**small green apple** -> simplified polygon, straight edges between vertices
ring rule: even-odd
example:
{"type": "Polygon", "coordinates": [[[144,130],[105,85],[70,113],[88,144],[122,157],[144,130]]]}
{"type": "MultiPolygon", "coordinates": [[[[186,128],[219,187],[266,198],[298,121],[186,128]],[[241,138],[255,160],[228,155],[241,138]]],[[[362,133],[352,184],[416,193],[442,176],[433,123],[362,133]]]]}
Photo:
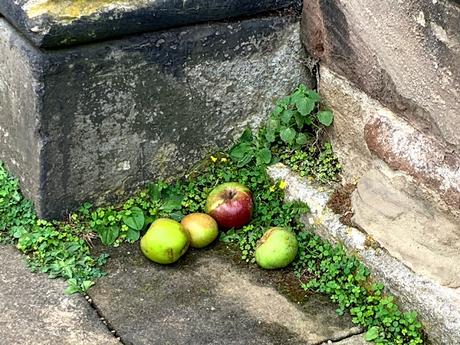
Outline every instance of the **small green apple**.
{"type": "Polygon", "coordinates": [[[141,250],[148,259],[161,264],[169,264],[178,260],[188,249],[190,242],[189,234],[180,223],[174,220],[165,218],[160,218],[153,222],[148,230],[141,240],[140,245],[141,250]]]}
{"type": "Polygon", "coordinates": [[[210,216],[206,214],[202,213],[193,213],[184,217],[181,222],[182,226],[189,232],[191,241],[190,243],[191,247],[198,248],[202,248],[210,244],[217,238],[218,234],[218,225],[216,221],[210,216]]]}
{"type": "Polygon", "coordinates": [[[296,257],[298,249],[298,244],[296,236],[294,233],[286,229],[279,227],[273,227],[266,231],[259,241],[255,252],[256,262],[261,268],[268,269],[276,269],[288,266],[296,257]]]}

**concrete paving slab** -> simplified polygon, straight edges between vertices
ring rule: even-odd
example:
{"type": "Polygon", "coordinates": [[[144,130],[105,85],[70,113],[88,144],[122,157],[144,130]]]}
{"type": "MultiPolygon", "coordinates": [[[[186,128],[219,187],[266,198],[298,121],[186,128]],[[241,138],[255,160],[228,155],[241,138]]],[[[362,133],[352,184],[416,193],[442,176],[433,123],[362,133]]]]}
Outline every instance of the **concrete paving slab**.
{"type": "Polygon", "coordinates": [[[108,275],[98,281],[89,293],[100,312],[117,332],[123,343],[136,345],[147,344],[210,344],[228,345],[245,344],[272,345],[285,344],[319,344],[330,339],[338,340],[361,331],[353,326],[349,317],[340,317],[335,313],[336,308],[326,297],[314,294],[307,295],[300,288],[295,276],[288,271],[262,271],[255,266],[242,263],[233,252],[220,243],[209,249],[189,251],[178,263],[168,266],[161,266],[147,260],[140,252],[137,245],[125,246],[110,251],[111,259],[108,265],[108,275]]]}
{"type": "Polygon", "coordinates": [[[116,345],[120,343],[108,330],[99,319],[97,314],[81,295],[66,296],[64,292],[65,284],[62,280],[51,280],[45,274],[32,274],[27,267],[23,256],[12,246],[0,246],[0,280],[1,284],[0,293],[0,344],[5,345],[97,345],[116,345]]]}

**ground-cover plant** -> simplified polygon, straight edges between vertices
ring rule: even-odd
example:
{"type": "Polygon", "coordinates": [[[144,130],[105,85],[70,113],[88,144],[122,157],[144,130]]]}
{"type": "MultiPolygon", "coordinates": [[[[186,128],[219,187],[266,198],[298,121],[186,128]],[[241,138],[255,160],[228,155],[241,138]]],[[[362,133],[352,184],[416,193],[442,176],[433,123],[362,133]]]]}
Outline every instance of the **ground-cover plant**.
{"type": "Polygon", "coordinates": [[[0,161],[0,243],[16,243],[19,250],[27,255],[29,264],[32,270],[47,273],[51,278],[62,277],[68,282],[67,292],[71,293],[79,291],[85,291],[93,284],[94,280],[103,275],[101,267],[106,261],[107,255],[97,257],[91,256],[89,245],[83,238],[85,233],[71,223],[59,222],[48,222],[37,218],[31,202],[26,200],[20,193],[18,181],[10,176],[0,161]]]}
{"type": "Polygon", "coordinates": [[[371,283],[368,270],[354,257],[347,255],[342,247],[329,244],[305,229],[299,217],[308,211],[308,206],[300,202],[284,202],[285,181],[271,181],[265,167],[272,162],[283,161],[300,174],[325,182],[334,181],[340,168],[330,145],[321,141],[321,133],[333,120],[333,114],[322,106],[317,93],[300,86],[293,94],[280,100],[271,114],[267,124],[256,133],[246,130],[236,144],[227,152],[216,154],[195,167],[186,178],[174,183],[155,182],[123,203],[115,206],[93,208],[91,204],[85,204],[65,222],[46,222],[37,219],[30,204],[19,193],[17,181],[9,177],[4,168],[0,165],[0,237],[5,241],[16,241],[18,248],[28,255],[32,268],[48,273],[53,277],[64,277],[69,283],[68,292],[86,291],[102,273],[100,267],[107,258],[104,254],[98,258],[91,256],[87,240],[95,233],[104,245],[118,245],[124,242],[136,242],[154,220],[160,217],[168,217],[180,221],[185,214],[203,211],[208,194],[216,186],[225,182],[238,182],[245,185],[252,191],[255,207],[252,222],[241,229],[224,232],[220,238],[223,242],[235,245],[241,252],[242,260],[253,264],[257,243],[267,228],[276,226],[288,228],[295,233],[299,244],[299,255],[293,265],[294,272],[305,290],[315,290],[328,295],[338,306],[338,313],[343,314],[346,310],[353,316],[353,322],[367,328],[366,339],[383,345],[398,344],[423,344],[421,326],[414,313],[402,313],[391,297],[384,294],[382,285],[371,283]]]}

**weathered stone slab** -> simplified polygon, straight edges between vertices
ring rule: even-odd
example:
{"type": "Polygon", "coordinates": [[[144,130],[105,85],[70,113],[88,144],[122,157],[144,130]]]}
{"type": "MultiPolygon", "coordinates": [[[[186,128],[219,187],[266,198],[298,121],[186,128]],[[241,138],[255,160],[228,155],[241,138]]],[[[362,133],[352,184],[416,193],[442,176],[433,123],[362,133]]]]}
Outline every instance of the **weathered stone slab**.
{"type": "Polygon", "coordinates": [[[279,282],[288,290],[298,284],[294,277],[280,279],[280,272],[262,271],[254,266],[249,267],[234,257],[222,243],[215,248],[201,250],[191,250],[176,264],[169,266],[161,266],[148,261],[140,252],[137,245],[124,247],[111,250],[107,276],[99,280],[89,293],[99,310],[117,331],[123,342],[136,345],[147,344],[204,344],[235,345],[243,344],[272,345],[285,344],[300,345],[317,344],[329,340],[335,340],[358,333],[359,329],[351,325],[350,317],[339,317],[326,297],[302,293],[283,295],[275,288],[279,282]]]}
{"type": "Polygon", "coordinates": [[[226,145],[248,125],[255,126],[268,114],[274,98],[287,94],[301,82],[311,84],[311,77],[304,65],[305,56],[298,38],[298,23],[296,15],[280,15],[230,22],[198,25],[61,50],[43,51],[37,50],[4,20],[0,19],[0,157],[21,181],[22,190],[34,203],[41,217],[58,217],[87,199],[98,203],[106,200],[106,195],[117,197],[124,195],[153,178],[179,174],[203,157],[206,152],[226,145]]]}
{"type": "Polygon", "coordinates": [[[438,211],[431,208],[425,203],[409,196],[405,192],[404,181],[388,169],[387,175],[376,169],[370,169],[360,180],[357,185],[357,189],[352,193],[352,207],[354,214],[352,221],[385,248],[390,254],[398,259],[417,273],[430,277],[442,285],[454,288],[460,288],[460,225],[446,217],[438,211]]]}
{"type": "Polygon", "coordinates": [[[65,283],[60,280],[51,280],[46,275],[31,273],[24,261],[24,257],[11,246],[0,246],[0,280],[1,284],[0,295],[0,337],[2,345],[46,345],[51,344],[74,345],[92,345],[96,344],[113,345],[121,344],[108,330],[99,319],[98,315],[81,295],[64,296],[65,283]]]}
{"type": "Polygon", "coordinates": [[[332,136],[335,151],[343,167],[343,176],[346,181],[354,181],[373,167],[380,160],[396,171],[401,172],[401,178],[405,178],[412,186],[409,194],[418,199],[424,199],[430,204],[427,208],[437,208],[450,215],[460,216],[460,155],[455,151],[450,150],[440,141],[430,135],[420,132],[399,116],[370,97],[350,82],[326,67],[320,67],[321,78],[320,85],[321,92],[327,103],[334,111],[334,125],[332,136]]]}
{"type": "Polygon", "coordinates": [[[435,1],[428,0],[412,1],[401,1],[395,0],[362,2],[350,0],[306,0],[304,4],[303,27],[302,31],[303,41],[309,52],[321,60],[321,64],[354,83],[356,87],[378,101],[409,122],[412,126],[425,133],[435,136],[440,142],[458,151],[460,147],[460,105],[459,101],[460,76],[460,5],[449,0],[435,1]]]}
{"type": "Polygon", "coordinates": [[[314,0],[304,2],[302,38],[307,50],[321,62],[319,90],[335,114],[334,131],[334,146],[344,167],[344,175],[347,179],[363,174],[376,156],[388,164],[392,169],[405,172],[420,188],[425,197],[449,212],[460,217],[460,172],[458,168],[460,160],[460,107],[458,91],[460,88],[460,6],[448,0],[436,1],[401,2],[396,0],[380,2],[332,1],[314,0]]]}
{"type": "Polygon", "coordinates": [[[374,278],[385,284],[386,289],[396,297],[399,304],[405,310],[412,310],[416,311],[425,328],[432,344],[441,345],[456,345],[460,343],[460,292],[456,289],[449,288],[441,285],[436,281],[426,276],[414,272],[399,260],[389,254],[385,247],[380,247],[378,242],[359,229],[342,224],[339,220],[340,216],[335,214],[326,206],[331,192],[326,189],[319,189],[306,179],[300,177],[281,164],[269,167],[269,174],[274,179],[282,179],[286,181],[287,200],[300,200],[306,202],[309,206],[311,213],[305,216],[303,220],[307,225],[316,224],[313,228],[322,237],[334,243],[342,243],[350,253],[358,256],[370,269],[374,278]]]}
{"type": "Polygon", "coordinates": [[[150,0],[15,0],[1,0],[0,5],[0,13],[9,19],[11,23],[38,46],[47,48],[71,45],[127,35],[165,29],[192,24],[258,14],[290,7],[298,10],[301,5],[301,0],[219,0],[215,1],[203,0],[168,0],[164,1],[150,0]]]}

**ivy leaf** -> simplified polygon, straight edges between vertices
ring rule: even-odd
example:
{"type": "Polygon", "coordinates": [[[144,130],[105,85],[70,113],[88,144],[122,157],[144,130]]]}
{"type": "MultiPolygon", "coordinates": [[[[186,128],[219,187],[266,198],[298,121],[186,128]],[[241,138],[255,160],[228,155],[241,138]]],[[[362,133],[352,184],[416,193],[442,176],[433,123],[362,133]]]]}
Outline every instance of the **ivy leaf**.
{"type": "Polygon", "coordinates": [[[119,228],[116,226],[113,226],[109,227],[102,227],[98,229],[98,233],[100,238],[103,245],[109,246],[113,244],[118,237],[119,233],[119,228]]]}
{"type": "Polygon", "coordinates": [[[370,328],[369,329],[366,333],[364,338],[365,338],[366,341],[371,341],[377,339],[379,335],[379,331],[378,327],[374,326],[370,328]]]}
{"type": "Polygon", "coordinates": [[[306,134],[304,133],[298,133],[296,139],[296,144],[300,145],[304,145],[308,142],[308,138],[306,134]]]}
{"type": "Polygon", "coordinates": [[[170,195],[168,198],[161,207],[162,210],[168,213],[170,213],[175,210],[180,210],[182,207],[182,200],[183,200],[182,196],[178,195],[170,195]]]}
{"type": "Polygon", "coordinates": [[[272,155],[271,151],[267,148],[262,148],[258,153],[257,157],[263,162],[263,163],[268,164],[271,162],[272,155]]]}
{"type": "Polygon", "coordinates": [[[290,128],[285,128],[280,132],[280,136],[283,141],[291,145],[292,145],[296,136],[296,132],[294,129],[290,128]]]}
{"type": "Polygon", "coordinates": [[[133,243],[140,239],[140,231],[135,230],[131,228],[129,228],[126,234],[126,238],[128,241],[129,242],[133,243]]]}
{"type": "Polygon", "coordinates": [[[282,113],[284,108],[280,106],[276,106],[272,113],[273,116],[277,117],[282,113]]]}
{"type": "Polygon", "coordinates": [[[250,128],[246,128],[242,134],[240,138],[240,142],[243,143],[248,143],[253,141],[253,137],[252,130],[250,128]]]}
{"type": "Polygon", "coordinates": [[[123,217],[123,221],[125,225],[132,229],[139,231],[144,227],[145,219],[143,211],[139,208],[138,207],[134,207],[130,209],[131,213],[132,214],[123,217]]]}
{"type": "Polygon", "coordinates": [[[86,292],[88,289],[94,285],[94,282],[89,280],[86,280],[82,282],[81,286],[81,290],[84,292],[86,292]]]}
{"type": "Polygon", "coordinates": [[[275,142],[276,138],[275,133],[273,131],[269,130],[267,130],[265,134],[265,138],[268,143],[272,143],[275,142]]]}
{"type": "Polygon", "coordinates": [[[288,125],[290,121],[294,114],[293,110],[287,109],[281,113],[281,120],[284,124],[288,125]]]}
{"type": "Polygon", "coordinates": [[[309,98],[315,101],[315,102],[319,102],[321,99],[321,98],[317,92],[313,90],[306,90],[306,92],[305,92],[308,98],[309,98]]]}
{"type": "Polygon", "coordinates": [[[324,110],[326,111],[322,111],[318,112],[317,117],[320,123],[326,126],[330,126],[332,124],[333,120],[333,115],[332,111],[328,110],[324,110]]]}
{"type": "Polygon", "coordinates": [[[241,168],[242,167],[246,165],[252,161],[254,157],[254,154],[249,154],[245,156],[237,162],[237,166],[241,168]]]}
{"type": "Polygon", "coordinates": [[[169,217],[179,222],[184,218],[184,214],[180,212],[172,212],[174,213],[170,213],[169,217]]]}
{"type": "Polygon", "coordinates": [[[238,161],[249,154],[253,151],[253,147],[250,143],[244,142],[243,142],[236,145],[231,149],[230,153],[230,157],[236,161],[238,161]]]}
{"type": "Polygon", "coordinates": [[[296,103],[295,102],[297,109],[302,116],[306,116],[308,115],[314,110],[316,103],[313,99],[305,97],[301,97],[296,103]]]}

